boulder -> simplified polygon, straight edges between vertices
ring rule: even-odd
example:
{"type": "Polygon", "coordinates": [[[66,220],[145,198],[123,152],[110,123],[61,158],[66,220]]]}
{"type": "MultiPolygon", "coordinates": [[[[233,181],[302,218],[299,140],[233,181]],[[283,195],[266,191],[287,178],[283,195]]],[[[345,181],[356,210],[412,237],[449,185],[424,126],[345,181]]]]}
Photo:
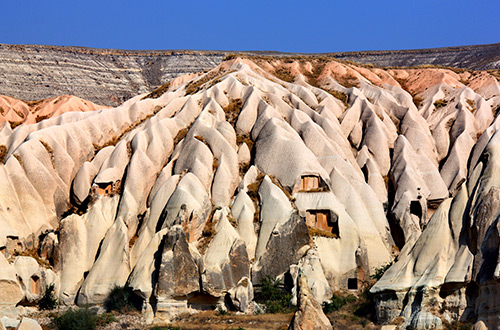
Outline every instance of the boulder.
{"type": "Polygon", "coordinates": [[[248,277],[243,277],[238,283],[235,287],[229,290],[229,296],[231,300],[232,305],[240,312],[247,313],[250,309],[250,304],[254,297],[253,287],[252,283],[248,277]]]}
{"type": "Polygon", "coordinates": [[[42,328],[38,323],[36,320],[24,317],[23,317],[20,322],[16,330],[42,330],[42,328]]]}
{"type": "Polygon", "coordinates": [[[17,305],[24,297],[24,293],[17,280],[15,267],[11,266],[4,256],[0,252],[0,306],[5,307],[9,307],[17,305]]]}
{"type": "Polygon", "coordinates": [[[15,268],[18,280],[24,292],[25,299],[26,303],[30,304],[34,303],[41,298],[43,293],[45,290],[45,274],[42,269],[34,258],[30,257],[22,256],[17,256],[13,264],[14,268],[15,268]]]}

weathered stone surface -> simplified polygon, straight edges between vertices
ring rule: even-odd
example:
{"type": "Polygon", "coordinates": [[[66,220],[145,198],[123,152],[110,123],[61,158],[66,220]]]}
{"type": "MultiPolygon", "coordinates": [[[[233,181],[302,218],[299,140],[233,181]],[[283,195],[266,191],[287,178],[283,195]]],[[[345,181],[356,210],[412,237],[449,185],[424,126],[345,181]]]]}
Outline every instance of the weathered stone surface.
{"type": "Polygon", "coordinates": [[[333,329],[328,319],[322,309],[321,304],[316,301],[309,290],[306,277],[304,275],[300,275],[298,281],[297,288],[298,286],[298,310],[296,311],[288,329],[291,330],[304,330],[308,329],[329,330],[333,329]]]}
{"type": "Polygon", "coordinates": [[[180,226],[176,225],[169,230],[166,236],[162,254],[161,263],[159,270],[158,281],[156,289],[156,295],[159,300],[174,298],[182,298],[186,299],[190,294],[200,291],[200,284],[199,279],[202,268],[202,264],[191,253],[184,232],[180,226]]]}
{"type": "Polygon", "coordinates": [[[14,261],[13,265],[19,282],[24,292],[24,298],[27,302],[32,304],[41,298],[43,293],[45,290],[45,285],[50,283],[46,283],[44,273],[36,260],[30,257],[22,256],[18,256],[14,261]]]}
{"type": "Polygon", "coordinates": [[[81,216],[73,215],[65,218],[62,222],[59,236],[60,242],[59,251],[59,260],[61,282],[60,299],[66,303],[73,303],[77,292],[82,284],[85,272],[89,272],[95,261],[100,246],[109,228],[112,226],[118,204],[118,197],[101,196],[95,203],[88,213],[81,216]]]}
{"type": "Polygon", "coordinates": [[[14,267],[8,263],[4,256],[0,254],[0,306],[5,307],[14,306],[23,299],[24,293],[17,280],[16,275],[16,271],[14,267]]]}
{"type": "Polygon", "coordinates": [[[231,302],[236,309],[244,313],[248,312],[250,308],[250,304],[254,297],[254,292],[252,283],[248,277],[241,278],[236,287],[235,287],[228,291],[231,299],[231,302]]]}
{"type": "Polygon", "coordinates": [[[76,95],[101,104],[116,105],[137,94],[153,90],[164,82],[180,75],[197,72],[212,68],[221,62],[225,52],[209,52],[202,55],[193,52],[171,51],[156,51],[152,52],[109,50],[94,49],[73,47],[0,45],[0,60],[4,74],[10,77],[10,83],[1,84],[0,93],[9,95],[27,100],[36,100],[53,96],[68,94],[76,95]],[[20,79],[19,71],[22,66],[24,74],[31,74],[31,79],[20,79]],[[33,87],[27,87],[26,80],[32,80],[33,87]],[[66,77],[60,80],[56,77],[66,77]]]}
{"type": "Polygon", "coordinates": [[[36,320],[24,317],[23,317],[20,322],[16,330],[42,330],[42,328],[38,323],[36,320]]]}
{"type": "Polygon", "coordinates": [[[204,270],[202,278],[203,284],[203,291],[207,292],[215,296],[219,296],[236,286],[241,279],[249,276],[250,264],[245,243],[240,238],[234,227],[228,222],[228,211],[226,208],[215,211],[213,219],[218,221],[216,228],[216,234],[210,243],[204,257],[204,270]]]}
{"type": "Polygon", "coordinates": [[[421,236],[401,251],[400,258],[371,290],[375,293],[378,305],[378,316],[380,320],[390,320],[401,314],[406,318],[405,325],[418,329],[426,329],[442,327],[439,313],[454,319],[473,320],[477,318],[485,323],[490,329],[498,326],[498,308],[492,295],[498,288],[498,254],[500,243],[500,232],[498,226],[500,190],[498,188],[500,177],[498,176],[500,135],[496,133],[491,139],[484,151],[482,161],[477,164],[467,183],[463,184],[456,196],[443,202],[431,218],[421,236]],[[400,274],[406,274],[403,278],[400,274]]]}
{"type": "Polygon", "coordinates": [[[308,230],[304,219],[297,214],[293,214],[288,221],[280,225],[279,224],[274,228],[264,253],[257,261],[252,268],[252,280],[254,284],[259,284],[263,278],[270,276],[274,278],[281,274],[285,273],[288,269],[290,265],[298,263],[301,258],[305,255],[310,247],[310,239],[308,230]]]}
{"type": "Polygon", "coordinates": [[[257,260],[259,258],[264,254],[267,249],[267,245],[270,238],[275,227],[285,223],[290,217],[293,210],[287,197],[271,180],[268,176],[265,176],[259,188],[259,196],[261,201],[260,220],[261,221],[259,234],[255,254],[257,260]]]}

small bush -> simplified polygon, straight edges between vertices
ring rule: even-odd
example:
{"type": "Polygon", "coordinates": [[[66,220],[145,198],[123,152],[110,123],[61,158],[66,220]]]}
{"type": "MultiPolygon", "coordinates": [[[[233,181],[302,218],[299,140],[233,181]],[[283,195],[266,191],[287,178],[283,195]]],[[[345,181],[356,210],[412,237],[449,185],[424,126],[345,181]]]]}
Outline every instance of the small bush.
{"type": "Polygon", "coordinates": [[[53,319],[52,324],[53,328],[60,330],[92,330],[96,328],[98,321],[98,317],[96,313],[86,308],[82,309],[70,309],[58,316],[53,319]]]}
{"type": "Polygon", "coordinates": [[[217,307],[216,312],[217,315],[220,316],[224,316],[229,315],[229,312],[226,310],[220,307],[217,307]]]}
{"type": "Polygon", "coordinates": [[[394,262],[391,262],[387,264],[375,269],[375,274],[371,275],[370,274],[370,279],[371,278],[378,281],[390,267],[393,263],[394,262]]]}
{"type": "Polygon", "coordinates": [[[331,300],[323,303],[323,311],[327,314],[338,310],[348,303],[352,303],[356,301],[358,299],[353,295],[351,294],[345,297],[340,296],[335,294],[333,294],[331,300]]]}
{"type": "Polygon", "coordinates": [[[435,108],[438,109],[444,107],[448,104],[448,101],[444,99],[439,99],[441,100],[436,100],[434,103],[435,108]]]}
{"type": "Polygon", "coordinates": [[[138,307],[135,301],[135,296],[131,289],[132,288],[125,287],[115,286],[110,292],[105,301],[104,306],[107,312],[115,311],[122,312],[128,312],[138,308],[138,307]]]}
{"type": "Polygon", "coordinates": [[[46,286],[45,292],[41,300],[39,301],[38,305],[41,310],[51,310],[57,307],[58,303],[57,299],[54,294],[55,287],[54,283],[51,284],[46,286]]]}
{"type": "Polygon", "coordinates": [[[289,303],[293,296],[293,295],[285,290],[281,281],[268,276],[262,280],[261,290],[256,296],[256,300],[264,304],[266,313],[276,314],[277,313],[287,313],[293,310],[289,307],[289,303]]]}

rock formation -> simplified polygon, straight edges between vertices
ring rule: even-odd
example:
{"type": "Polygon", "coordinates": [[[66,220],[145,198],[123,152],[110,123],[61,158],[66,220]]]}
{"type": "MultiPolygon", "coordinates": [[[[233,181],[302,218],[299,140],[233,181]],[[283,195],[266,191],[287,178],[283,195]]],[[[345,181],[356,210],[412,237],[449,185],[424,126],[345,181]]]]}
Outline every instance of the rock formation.
{"type": "MultiPolygon", "coordinates": [[[[0,44],[0,94],[31,101],[69,94],[103,105],[116,106],[137,94],[151,91],[168,81],[183,75],[195,74],[206,70],[210,70],[219,65],[230,52],[222,51],[155,50],[149,51],[131,51],[111,49],[96,49],[80,47],[47,46],[39,45],[14,45],[0,44]]],[[[376,51],[332,53],[327,55],[343,60],[347,60],[384,67],[410,67],[429,65],[475,69],[500,69],[498,57],[500,53],[500,44],[400,51],[376,51]]],[[[271,52],[242,52],[253,56],[270,55],[284,57],[302,55],[298,54],[271,52]]]]}
{"type": "Polygon", "coordinates": [[[0,125],[2,128],[7,121],[12,129],[21,124],[34,124],[49,118],[58,116],[66,112],[77,111],[91,111],[108,108],[105,106],[100,106],[88,101],[69,95],[59,96],[47,99],[29,102],[20,100],[10,97],[0,95],[0,125]]]}
{"type": "Polygon", "coordinates": [[[333,329],[328,319],[324,313],[320,304],[316,300],[309,290],[308,283],[306,277],[302,275],[298,280],[298,309],[295,314],[288,329],[291,330],[304,330],[308,329],[327,330],[331,330],[333,329]]]}
{"type": "Polygon", "coordinates": [[[462,184],[455,197],[444,201],[431,218],[421,236],[402,250],[398,260],[372,289],[377,297],[379,320],[388,321],[402,315],[409,326],[422,329],[441,326],[441,316],[448,320],[474,320],[491,328],[497,328],[500,323],[500,316],[498,309],[497,294],[500,276],[498,259],[500,242],[498,223],[500,208],[500,182],[497,174],[499,169],[500,134],[496,132],[485,147],[476,143],[476,151],[482,155],[472,167],[468,180],[462,184]]]}
{"type": "Polygon", "coordinates": [[[498,251],[496,171],[500,100],[500,84],[494,75],[484,71],[456,72],[445,69],[391,69],[369,68],[322,58],[271,58],[242,56],[226,60],[209,72],[177,79],[150,94],[141,94],[114,108],[80,112],[68,112],[41,121],[1,130],[0,143],[4,155],[0,170],[0,287],[10,293],[1,302],[5,308],[36,303],[46,284],[56,283],[56,291],[63,304],[100,305],[114,286],[129,286],[143,301],[143,311],[147,316],[168,319],[178,312],[229,307],[248,312],[253,293],[266,277],[279,278],[293,287],[300,272],[305,275],[292,302],[301,304],[301,295],[311,296],[318,306],[338,290],[362,290],[369,276],[398,257],[397,261],[371,291],[377,296],[379,319],[384,323],[402,315],[407,325],[419,328],[435,326],[462,317],[493,326],[497,321],[499,305],[494,300],[498,251]],[[443,321],[434,311],[443,307],[443,321]]]}

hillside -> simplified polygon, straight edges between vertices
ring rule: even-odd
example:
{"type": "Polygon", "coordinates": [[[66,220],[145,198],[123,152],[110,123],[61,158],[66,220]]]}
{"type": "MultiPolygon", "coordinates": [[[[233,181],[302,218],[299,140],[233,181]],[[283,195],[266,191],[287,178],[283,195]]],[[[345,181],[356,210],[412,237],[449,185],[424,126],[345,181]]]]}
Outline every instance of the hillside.
{"type": "Polygon", "coordinates": [[[0,172],[0,299],[3,311],[23,315],[23,306],[33,305],[42,297],[46,283],[56,283],[57,298],[65,305],[101,305],[113,287],[127,285],[141,300],[144,320],[169,321],[177,314],[224,307],[249,313],[255,311],[254,294],[269,277],[282,279],[299,308],[293,322],[329,322],[322,311],[310,318],[311,308],[331,299],[333,291],[359,295],[371,285],[371,276],[396,259],[395,263],[371,290],[376,301],[378,322],[385,324],[399,322],[411,328],[423,329],[461,320],[491,327],[500,325],[497,301],[487,309],[480,307],[491,302],[499,283],[496,269],[499,243],[497,227],[498,143],[500,84],[496,76],[484,71],[453,70],[436,68],[384,69],[354,65],[324,57],[273,57],[234,55],[207,72],[177,77],[151,93],[139,94],[115,108],[63,113],[55,117],[1,131],[0,146],[4,151],[0,172]]]}
{"type": "MultiPolygon", "coordinates": [[[[142,51],[130,51],[107,49],[96,49],[77,47],[44,46],[30,45],[12,45],[0,44],[0,94],[31,101],[69,94],[103,105],[116,106],[138,94],[152,91],[163,83],[181,75],[212,69],[221,63],[225,56],[232,52],[210,51],[170,51],[166,50],[142,51]]],[[[365,63],[383,67],[388,66],[406,67],[428,65],[474,69],[500,69],[500,44],[402,51],[354,52],[343,53],[315,54],[319,56],[333,56],[339,59],[365,63]]],[[[297,56],[301,54],[269,52],[242,52],[248,55],[271,55],[281,57],[297,56]]]]}

